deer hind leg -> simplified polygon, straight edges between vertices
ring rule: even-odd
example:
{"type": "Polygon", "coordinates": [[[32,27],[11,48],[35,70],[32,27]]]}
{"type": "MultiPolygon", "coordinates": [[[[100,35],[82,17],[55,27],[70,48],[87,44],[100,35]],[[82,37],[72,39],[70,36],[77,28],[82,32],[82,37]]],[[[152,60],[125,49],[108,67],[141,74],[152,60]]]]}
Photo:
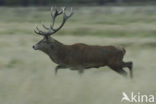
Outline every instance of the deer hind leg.
{"type": "Polygon", "coordinates": [[[133,69],[132,69],[133,67],[133,63],[131,62],[123,62],[122,65],[122,67],[128,67],[128,68],[130,72],[130,77],[133,78],[133,69]]]}
{"type": "Polygon", "coordinates": [[[122,69],[122,67],[114,66],[110,66],[110,68],[114,70],[116,72],[125,77],[127,77],[127,72],[122,69]]]}

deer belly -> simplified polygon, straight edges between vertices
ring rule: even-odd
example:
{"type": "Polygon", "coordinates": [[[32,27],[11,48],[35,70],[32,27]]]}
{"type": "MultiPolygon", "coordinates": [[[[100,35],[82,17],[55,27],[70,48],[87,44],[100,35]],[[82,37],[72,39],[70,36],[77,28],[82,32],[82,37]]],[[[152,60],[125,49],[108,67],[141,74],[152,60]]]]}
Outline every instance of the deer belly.
{"type": "Polygon", "coordinates": [[[89,56],[85,55],[87,56],[80,56],[76,58],[73,57],[73,58],[70,64],[73,66],[78,66],[85,67],[88,68],[86,67],[90,68],[88,67],[94,67],[105,66],[107,62],[107,60],[106,59],[99,56],[100,57],[89,56]]]}
{"type": "Polygon", "coordinates": [[[88,58],[82,61],[84,65],[89,66],[105,66],[107,62],[107,60],[106,60],[101,57],[95,57],[97,58],[93,57],[94,58],[91,57],[89,58],[88,58]]]}

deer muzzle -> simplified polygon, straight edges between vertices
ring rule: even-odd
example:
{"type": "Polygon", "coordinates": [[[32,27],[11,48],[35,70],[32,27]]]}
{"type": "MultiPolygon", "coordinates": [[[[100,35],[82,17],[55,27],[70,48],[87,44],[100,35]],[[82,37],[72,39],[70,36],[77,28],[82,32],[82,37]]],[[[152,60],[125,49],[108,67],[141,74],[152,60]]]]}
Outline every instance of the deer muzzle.
{"type": "Polygon", "coordinates": [[[38,47],[35,45],[34,45],[31,47],[35,50],[38,50],[38,47]]]}

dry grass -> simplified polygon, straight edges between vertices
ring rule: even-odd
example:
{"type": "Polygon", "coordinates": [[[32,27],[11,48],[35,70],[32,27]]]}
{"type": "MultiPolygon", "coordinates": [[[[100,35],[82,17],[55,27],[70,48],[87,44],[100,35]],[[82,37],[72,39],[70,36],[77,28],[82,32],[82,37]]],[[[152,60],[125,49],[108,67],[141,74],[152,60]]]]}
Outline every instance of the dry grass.
{"type": "MultiPolygon", "coordinates": [[[[78,35],[76,36],[83,35],[81,36],[87,35],[111,37],[152,37],[156,38],[156,24],[156,10],[155,12],[156,7],[154,6],[128,6],[130,7],[122,6],[123,7],[115,6],[108,6],[106,7],[73,7],[75,13],[66,24],[66,26],[57,34],[60,35],[78,35]]],[[[33,30],[36,25],[40,25],[41,23],[45,23],[47,26],[51,20],[49,8],[39,7],[33,7],[21,8],[23,7],[14,8],[0,7],[0,19],[0,34],[13,34],[31,34],[33,33],[32,28],[33,30]]],[[[56,23],[59,24],[61,20],[61,17],[57,19],[56,23]]]]}
{"type": "Polygon", "coordinates": [[[1,35],[0,40],[0,93],[0,103],[3,104],[74,104],[116,104],[121,104],[120,100],[122,96],[122,91],[129,92],[133,91],[137,93],[138,91],[144,94],[152,94],[156,95],[156,88],[155,90],[156,83],[154,79],[156,72],[156,64],[155,66],[156,54],[155,56],[156,51],[155,46],[151,46],[150,43],[155,44],[156,39],[150,38],[106,38],[87,36],[82,37],[68,36],[53,36],[58,40],[66,44],[71,44],[77,42],[82,42],[90,44],[106,45],[109,44],[121,45],[127,48],[127,52],[125,58],[126,61],[132,60],[134,63],[134,80],[125,79],[113,71],[106,67],[103,68],[86,70],[83,76],[79,76],[77,72],[73,71],[67,69],[59,71],[58,76],[54,76],[54,69],[56,65],[50,61],[50,59],[44,54],[40,52],[34,51],[31,47],[41,38],[34,35],[26,35],[1,35]]]}
{"type": "Polygon", "coordinates": [[[38,51],[34,51],[31,47],[34,44],[42,38],[42,37],[35,35],[32,31],[36,24],[40,24],[41,20],[48,24],[50,20],[49,13],[49,9],[40,7],[40,8],[33,7],[23,8],[14,8],[0,7],[0,78],[0,104],[121,104],[122,91],[129,93],[133,91],[136,93],[139,92],[143,94],[152,94],[156,96],[156,81],[155,83],[156,67],[155,63],[156,57],[156,40],[155,36],[156,32],[156,10],[155,12],[156,7],[152,6],[142,7],[143,6],[135,7],[126,7],[74,7],[75,13],[72,18],[68,21],[66,25],[54,38],[66,44],[70,44],[80,42],[97,45],[116,45],[125,47],[127,51],[125,57],[125,61],[134,61],[134,80],[125,79],[113,71],[106,67],[103,68],[86,70],[84,75],[80,76],[76,71],[72,71],[67,69],[59,71],[58,76],[54,76],[54,69],[56,65],[44,54],[38,51]]]}

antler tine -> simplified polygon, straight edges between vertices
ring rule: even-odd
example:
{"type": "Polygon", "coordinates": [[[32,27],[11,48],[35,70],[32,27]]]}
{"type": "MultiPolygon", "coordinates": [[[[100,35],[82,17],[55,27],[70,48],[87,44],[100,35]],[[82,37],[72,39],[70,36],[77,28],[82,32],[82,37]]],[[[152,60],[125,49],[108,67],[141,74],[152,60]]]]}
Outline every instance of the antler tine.
{"type": "Polygon", "coordinates": [[[50,26],[51,30],[53,28],[55,19],[56,16],[55,16],[57,9],[56,11],[56,7],[52,8],[51,7],[51,11],[52,23],[50,26]],[[53,16],[53,11],[54,11],[54,15],[53,16]],[[55,9],[55,12],[54,10],[55,9]]]}
{"type": "Polygon", "coordinates": [[[71,13],[67,16],[65,12],[66,8],[64,6],[61,10],[57,10],[56,7],[52,8],[51,7],[51,12],[52,22],[50,26],[51,27],[46,27],[43,23],[42,26],[43,28],[49,31],[45,32],[44,32],[40,30],[39,29],[36,25],[36,29],[34,31],[35,33],[43,36],[48,36],[53,34],[63,27],[63,26],[68,18],[69,18],[73,15],[73,11],[71,7],[71,13]],[[60,15],[63,14],[63,20],[61,24],[58,28],[54,29],[54,25],[56,17],[59,15],[60,15]]]}
{"type": "Polygon", "coordinates": [[[61,11],[57,10],[57,15],[59,15],[63,13],[63,11],[61,10],[59,10],[61,11]]]}
{"type": "MultiPolygon", "coordinates": [[[[53,31],[53,33],[51,34],[53,34],[63,27],[63,26],[68,18],[69,18],[73,15],[73,11],[71,7],[71,12],[69,16],[67,16],[65,12],[66,8],[67,7],[63,7],[61,12],[63,13],[63,20],[60,26],[56,29],[55,30],[52,26],[51,28],[53,31]]],[[[55,20],[55,19],[54,18],[54,20],[55,20]]]]}
{"type": "MultiPolygon", "coordinates": [[[[53,27],[55,18],[55,15],[54,15],[53,16],[53,10],[55,9],[55,13],[54,14],[57,14],[56,13],[57,11],[55,6],[54,9],[53,8],[52,6],[51,11],[52,21],[52,25],[51,23],[50,27],[53,27]]],[[[43,24],[42,23],[42,27],[47,30],[49,30],[51,29],[47,27],[43,24]]]]}
{"type": "Polygon", "coordinates": [[[64,12],[62,10],[58,11],[55,6],[53,10],[53,8],[51,8],[51,11],[52,23],[50,26],[50,28],[54,31],[56,30],[52,27],[54,27],[55,19],[58,15],[62,14],[64,12]],[[53,12],[54,9],[54,13],[53,12]]]}
{"type": "Polygon", "coordinates": [[[52,22],[53,23],[49,26],[51,27],[49,28],[47,27],[43,24],[42,23],[42,27],[46,29],[46,30],[50,30],[50,28],[53,29],[51,30],[55,30],[53,28],[55,20],[55,18],[59,15],[63,13],[62,11],[58,11],[55,6],[54,9],[52,7],[51,10],[52,22]],[[54,16],[53,14],[53,10],[55,10],[54,12],[54,16]]]}
{"type": "Polygon", "coordinates": [[[66,8],[63,8],[63,12],[65,20],[66,20],[71,17],[74,13],[71,7],[71,13],[67,16],[65,12],[66,8]]]}
{"type": "Polygon", "coordinates": [[[47,35],[48,34],[40,30],[39,29],[36,25],[36,30],[34,30],[35,33],[43,36],[47,35]]]}
{"type": "Polygon", "coordinates": [[[37,34],[39,34],[39,32],[37,32],[34,28],[34,32],[37,34]]]}
{"type": "Polygon", "coordinates": [[[46,36],[50,35],[52,33],[48,32],[47,33],[45,32],[40,31],[37,27],[36,30],[34,28],[34,32],[39,35],[46,36]]]}
{"type": "Polygon", "coordinates": [[[49,30],[48,26],[47,28],[43,23],[42,26],[42,27],[46,29],[47,30],[49,30]]]}
{"type": "Polygon", "coordinates": [[[36,25],[36,31],[34,28],[34,32],[37,34],[42,35],[40,31],[36,25]]]}

